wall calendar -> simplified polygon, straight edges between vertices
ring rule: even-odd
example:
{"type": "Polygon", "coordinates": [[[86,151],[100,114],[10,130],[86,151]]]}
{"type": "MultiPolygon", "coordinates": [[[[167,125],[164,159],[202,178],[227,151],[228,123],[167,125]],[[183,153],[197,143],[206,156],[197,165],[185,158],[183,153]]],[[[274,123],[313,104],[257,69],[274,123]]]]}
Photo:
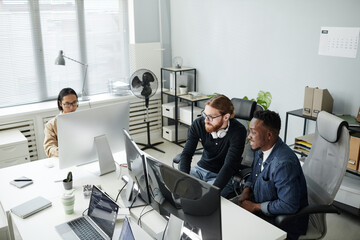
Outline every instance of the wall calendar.
{"type": "Polygon", "coordinates": [[[322,27],[320,32],[319,55],[335,56],[342,57],[352,58],[356,58],[358,48],[359,40],[359,36],[360,28],[340,27],[322,27]]]}

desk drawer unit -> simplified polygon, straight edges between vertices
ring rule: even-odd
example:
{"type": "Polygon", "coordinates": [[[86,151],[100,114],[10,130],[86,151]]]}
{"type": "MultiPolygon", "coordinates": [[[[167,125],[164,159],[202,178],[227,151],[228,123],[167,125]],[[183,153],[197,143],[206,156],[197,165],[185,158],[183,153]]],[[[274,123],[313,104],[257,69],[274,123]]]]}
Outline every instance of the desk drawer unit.
{"type": "Polygon", "coordinates": [[[22,163],[29,162],[30,160],[27,140],[23,134],[17,129],[10,130],[0,131],[0,168],[6,167],[22,163]]]}

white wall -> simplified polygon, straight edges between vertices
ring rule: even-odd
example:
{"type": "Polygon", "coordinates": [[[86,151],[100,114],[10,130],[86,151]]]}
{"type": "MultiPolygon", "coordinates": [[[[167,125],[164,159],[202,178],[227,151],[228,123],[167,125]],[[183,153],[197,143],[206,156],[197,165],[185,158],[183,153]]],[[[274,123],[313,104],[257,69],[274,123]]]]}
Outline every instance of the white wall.
{"type": "MultiPolygon", "coordinates": [[[[280,114],[284,124],[286,111],[302,108],[305,86],[328,88],[334,99],[334,112],[355,115],[360,105],[360,65],[359,52],[356,59],[336,57],[320,56],[318,52],[320,30],[321,26],[344,27],[360,27],[360,1],[356,0],[272,0],[171,0],[171,30],[172,56],[182,56],[185,66],[195,67],[198,71],[198,90],[204,93],[220,92],[230,97],[256,97],[259,90],[271,91],[273,98],[270,108],[280,114]]],[[[292,139],[296,136],[302,135],[302,121],[297,118],[291,118],[288,139],[292,139]]]]}

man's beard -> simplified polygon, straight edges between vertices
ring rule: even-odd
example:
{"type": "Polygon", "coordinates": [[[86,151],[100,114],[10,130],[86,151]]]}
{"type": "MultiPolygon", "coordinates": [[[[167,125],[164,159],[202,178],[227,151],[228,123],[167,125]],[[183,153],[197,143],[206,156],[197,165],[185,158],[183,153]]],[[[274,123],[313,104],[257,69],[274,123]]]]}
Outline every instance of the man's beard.
{"type": "Polygon", "coordinates": [[[223,121],[220,122],[216,125],[209,124],[205,123],[205,128],[208,133],[215,132],[216,132],[220,129],[223,124],[223,121]]]}

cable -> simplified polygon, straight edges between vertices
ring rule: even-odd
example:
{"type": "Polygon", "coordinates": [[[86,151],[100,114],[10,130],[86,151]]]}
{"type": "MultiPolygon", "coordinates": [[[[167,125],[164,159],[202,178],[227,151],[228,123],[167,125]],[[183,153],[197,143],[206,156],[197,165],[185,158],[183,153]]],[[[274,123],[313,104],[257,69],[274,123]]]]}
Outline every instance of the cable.
{"type": "Polygon", "coordinates": [[[166,230],[167,230],[169,222],[169,220],[168,220],[165,227],[164,232],[163,230],[162,240],[164,240],[166,230]]]}
{"type": "MultiPolygon", "coordinates": [[[[142,214],[140,214],[140,216],[138,220],[138,224],[141,228],[142,226],[141,218],[148,213],[154,210],[153,208],[151,209],[149,209],[149,210],[142,214]]],[[[145,210],[146,206],[148,206],[147,204],[144,208],[145,210]]]]}
{"type": "Polygon", "coordinates": [[[84,216],[85,211],[89,210],[88,209],[87,207],[82,213],[82,216],[84,216]]]}
{"type": "Polygon", "coordinates": [[[127,182],[126,182],[123,187],[119,190],[119,192],[116,197],[115,201],[116,203],[118,199],[120,195],[120,194],[127,184],[127,182]]]}
{"type": "Polygon", "coordinates": [[[148,205],[147,206],[146,204],[140,213],[139,218],[137,224],[139,225],[141,217],[142,217],[142,214],[145,209],[148,205]]]}
{"type": "Polygon", "coordinates": [[[133,206],[133,205],[135,202],[139,193],[137,190],[137,193],[134,198],[129,208],[129,211],[133,206]]]}

